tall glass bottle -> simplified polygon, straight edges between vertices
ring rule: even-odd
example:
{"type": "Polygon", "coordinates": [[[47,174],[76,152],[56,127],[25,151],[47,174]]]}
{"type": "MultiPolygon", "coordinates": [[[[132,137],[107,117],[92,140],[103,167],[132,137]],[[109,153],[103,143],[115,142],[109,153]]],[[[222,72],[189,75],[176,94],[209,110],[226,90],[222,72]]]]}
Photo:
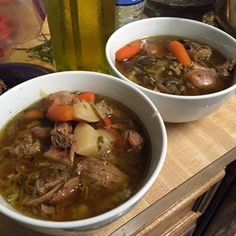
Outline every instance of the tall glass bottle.
{"type": "Polygon", "coordinates": [[[67,70],[81,70],[102,71],[106,68],[105,55],[105,45],[108,38],[115,29],[115,0],[47,0],[46,4],[48,21],[51,37],[54,55],[56,68],[58,71],[67,70]]]}

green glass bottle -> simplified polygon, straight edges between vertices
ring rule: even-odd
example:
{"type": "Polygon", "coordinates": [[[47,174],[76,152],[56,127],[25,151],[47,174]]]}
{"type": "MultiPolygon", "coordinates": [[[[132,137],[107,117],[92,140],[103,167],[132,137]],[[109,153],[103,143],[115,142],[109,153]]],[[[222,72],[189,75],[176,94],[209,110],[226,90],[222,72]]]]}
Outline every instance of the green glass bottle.
{"type": "Polygon", "coordinates": [[[54,55],[56,69],[57,71],[70,70],[79,70],[102,71],[106,70],[105,49],[106,42],[108,38],[115,29],[115,0],[47,0],[46,2],[48,23],[50,31],[54,55]]]}

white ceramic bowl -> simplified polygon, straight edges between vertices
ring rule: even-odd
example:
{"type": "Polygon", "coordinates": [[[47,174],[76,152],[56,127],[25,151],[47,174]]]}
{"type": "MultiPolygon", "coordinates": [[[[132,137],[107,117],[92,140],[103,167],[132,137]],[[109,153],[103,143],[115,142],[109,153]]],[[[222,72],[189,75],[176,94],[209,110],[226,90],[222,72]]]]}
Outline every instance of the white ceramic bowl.
{"type": "Polygon", "coordinates": [[[119,71],[115,66],[115,52],[125,45],[135,40],[150,36],[167,35],[180,36],[194,39],[201,42],[206,43],[217,49],[228,58],[236,58],[236,40],[232,37],[221,30],[203,23],[197,21],[179,18],[163,17],[156,17],[140,20],[126,25],[114,32],[108,40],[106,47],[106,57],[112,73],[116,76],[129,82],[142,91],[151,99],[158,109],[161,114],[164,121],[167,122],[185,122],[194,121],[206,116],[215,111],[235,92],[236,86],[236,78],[232,86],[224,90],[212,94],[193,96],[183,96],[166,94],[154,91],[143,87],[129,80],[123,75],[119,71]]]}
{"type": "Polygon", "coordinates": [[[163,120],[156,108],[147,96],[137,89],[126,82],[111,76],[99,73],[78,71],[72,71],[70,72],[59,72],[41,76],[23,83],[9,90],[0,97],[1,116],[0,117],[0,129],[6,124],[10,118],[27,106],[35,102],[41,98],[40,95],[42,91],[47,94],[62,90],[71,91],[94,91],[95,93],[107,96],[121,102],[137,114],[146,129],[151,141],[151,160],[147,175],[142,185],[134,196],[121,205],[114,209],[98,216],[82,220],[63,222],[56,222],[39,220],[26,216],[14,209],[0,196],[0,212],[21,223],[36,230],[50,234],[63,235],[78,235],[78,231],[85,231],[95,229],[103,226],[111,222],[120,217],[129,210],[148,192],[152,185],[156,180],[163,165],[166,156],[167,148],[167,135],[163,120]]]}

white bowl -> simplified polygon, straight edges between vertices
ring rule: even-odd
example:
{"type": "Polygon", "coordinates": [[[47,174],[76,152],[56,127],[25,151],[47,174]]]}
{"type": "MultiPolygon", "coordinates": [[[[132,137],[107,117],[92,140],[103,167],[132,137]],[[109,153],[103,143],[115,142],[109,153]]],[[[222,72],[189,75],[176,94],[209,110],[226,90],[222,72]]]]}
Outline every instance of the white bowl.
{"type": "Polygon", "coordinates": [[[206,116],[215,111],[235,92],[236,86],[236,78],[232,86],[224,90],[212,94],[192,96],[185,96],[166,94],[145,88],[131,81],[121,74],[115,66],[115,55],[116,51],[125,45],[135,40],[150,36],[167,35],[180,36],[196,40],[210,45],[217,49],[228,58],[236,58],[236,40],[228,34],[217,28],[197,21],[179,18],[165,17],[155,17],[153,18],[145,19],[130,23],[122,27],[113,33],[107,42],[106,49],[106,57],[112,73],[116,76],[127,81],[142,91],[151,99],[158,109],[161,114],[164,121],[167,122],[187,122],[194,121],[206,116]]]}
{"type": "Polygon", "coordinates": [[[64,72],[54,73],[38,77],[32,80],[27,81],[9,90],[0,97],[1,116],[0,117],[0,129],[18,112],[24,108],[40,99],[40,95],[42,91],[47,94],[62,90],[71,91],[93,91],[98,94],[110,97],[122,103],[136,113],[144,125],[151,140],[151,160],[147,175],[142,185],[134,196],[121,205],[114,209],[98,216],[82,220],[75,221],[59,222],[47,221],[35,219],[24,215],[11,207],[1,196],[0,199],[0,212],[21,223],[36,230],[50,234],[61,235],[77,235],[76,231],[85,231],[95,229],[103,226],[111,222],[120,217],[134,206],[149,190],[157,178],[163,165],[166,156],[167,148],[167,135],[164,123],[158,111],[149,98],[137,89],[126,82],[111,76],[94,72],[73,71],[69,72],[64,72]]]}

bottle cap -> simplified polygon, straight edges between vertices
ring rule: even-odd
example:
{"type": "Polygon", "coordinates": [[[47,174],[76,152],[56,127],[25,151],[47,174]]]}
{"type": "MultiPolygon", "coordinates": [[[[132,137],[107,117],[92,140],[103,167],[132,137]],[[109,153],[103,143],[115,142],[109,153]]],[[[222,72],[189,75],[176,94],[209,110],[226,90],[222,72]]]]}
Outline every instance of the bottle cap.
{"type": "Polygon", "coordinates": [[[143,1],[144,0],[116,0],[116,5],[124,6],[129,5],[134,5],[139,3],[143,1]]]}

